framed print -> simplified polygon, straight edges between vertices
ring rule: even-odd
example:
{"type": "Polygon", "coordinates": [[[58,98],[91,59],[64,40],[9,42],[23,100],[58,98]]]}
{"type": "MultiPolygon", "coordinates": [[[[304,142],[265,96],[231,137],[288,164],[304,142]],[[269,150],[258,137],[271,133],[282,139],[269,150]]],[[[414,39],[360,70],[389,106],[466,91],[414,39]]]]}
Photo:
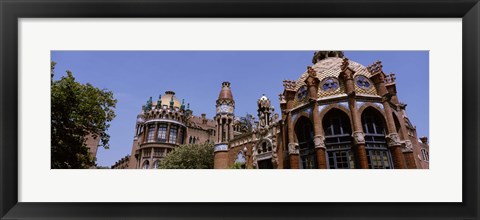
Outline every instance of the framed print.
{"type": "Polygon", "coordinates": [[[1,115],[1,219],[88,219],[121,218],[131,219],[162,218],[331,219],[387,218],[478,219],[478,103],[479,1],[387,1],[365,2],[339,1],[277,1],[259,2],[214,1],[93,1],[85,0],[43,1],[5,1],[1,2],[1,115]],[[81,144],[78,152],[70,153],[77,142],[81,144]]]}

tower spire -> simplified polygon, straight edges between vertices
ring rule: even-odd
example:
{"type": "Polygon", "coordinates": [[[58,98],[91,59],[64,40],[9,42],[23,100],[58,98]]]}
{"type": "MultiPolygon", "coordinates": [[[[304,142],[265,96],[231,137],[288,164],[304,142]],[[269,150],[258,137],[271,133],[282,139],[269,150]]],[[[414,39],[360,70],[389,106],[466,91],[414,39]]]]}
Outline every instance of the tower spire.
{"type": "Polygon", "coordinates": [[[224,169],[228,167],[228,146],[229,142],[234,136],[233,126],[234,122],[234,102],[232,92],[230,86],[230,82],[223,82],[218,98],[216,101],[216,113],[215,120],[217,125],[216,128],[217,139],[215,140],[214,151],[214,160],[215,168],[224,169]]]}

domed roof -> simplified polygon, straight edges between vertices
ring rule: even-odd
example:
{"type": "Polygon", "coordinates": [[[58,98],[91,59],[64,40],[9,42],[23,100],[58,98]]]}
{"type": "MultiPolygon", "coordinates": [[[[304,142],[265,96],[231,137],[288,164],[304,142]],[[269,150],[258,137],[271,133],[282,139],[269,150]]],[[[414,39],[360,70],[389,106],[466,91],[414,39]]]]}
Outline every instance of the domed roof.
{"type": "MultiPolygon", "coordinates": [[[[329,96],[338,95],[344,93],[344,85],[340,81],[340,86],[335,90],[324,91],[321,87],[322,81],[328,78],[338,78],[341,72],[341,66],[344,58],[336,57],[323,57],[322,59],[317,61],[312,67],[316,72],[316,76],[320,81],[318,92],[318,97],[325,97],[329,96]]],[[[348,60],[349,64],[349,68],[355,71],[354,77],[361,75],[365,76],[368,79],[371,75],[365,66],[354,61],[348,60]]],[[[309,75],[308,71],[305,71],[298,79],[295,84],[295,91],[306,85],[304,81],[306,80],[309,75]]],[[[356,87],[355,89],[357,94],[377,95],[376,91],[374,86],[372,86],[367,90],[356,87]]]]}
{"type": "Polygon", "coordinates": [[[230,88],[230,83],[228,82],[224,82],[223,81],[222,86],[218,99],[221,100],[233,100],[233,97],[232,92],[230,88]]]}
{"type": "MultiPolygon", "coordinates": [[[[170,106],[170,102],[172,101],[172,96],[173,98],[173,106],[176,107],[180,108],[181,107],[181,103],[177,98],[175,95],[175,92],[171,91],[166,91],[164,95],[162,95],[161,99],[161,103],[162,107],[164,105],[170,106]]],[[[155,106],[157,105],[157,102],[153,101],[155,102],[151,103],[155,106]]]]}
{"type": "Polygon", "coordinates": [[[261,98],[259,100],[265,101],[269,99],[265,96],[265,95],[264,93],[261,98]]]}

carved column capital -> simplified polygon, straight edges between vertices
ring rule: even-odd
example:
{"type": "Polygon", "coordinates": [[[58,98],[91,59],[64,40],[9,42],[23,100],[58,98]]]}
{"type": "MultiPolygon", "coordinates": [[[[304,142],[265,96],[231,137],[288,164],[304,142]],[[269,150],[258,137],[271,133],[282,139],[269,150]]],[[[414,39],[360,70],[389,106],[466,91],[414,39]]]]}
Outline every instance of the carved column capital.
{"type": "Polygon", "coordinates": [[[365,144],[365,134],[363,132],[359,131],[354,131],[352,135],[354,142],[355,145],[364,144],[365,144]]]}
{"type": "Polygon", "coordinates": [[[288,147],[289,154],[299,154],[299,147],[298,143],[290,143],[289,142],[288,147]]]}
{"type": "Polygon", "coordinates": [[[316,149],[319,148],[327,149],[326,148],[325,143],[325,137],[321,135],[316,135],[314,138],[314,145],[316,149]]]}
{"type": "Polygon", "coordinates": [[[402,144],[402,152],[413,152],[413,145],[411,141],[409,140],[405,140],[402,144]]]}
{"type": "Polygon", "coordinates": [[[400,139],[398,133],[391,133],[386,136],[387,145],[390,147],[394,147],[402,145],[401,144],[400,139]]]}

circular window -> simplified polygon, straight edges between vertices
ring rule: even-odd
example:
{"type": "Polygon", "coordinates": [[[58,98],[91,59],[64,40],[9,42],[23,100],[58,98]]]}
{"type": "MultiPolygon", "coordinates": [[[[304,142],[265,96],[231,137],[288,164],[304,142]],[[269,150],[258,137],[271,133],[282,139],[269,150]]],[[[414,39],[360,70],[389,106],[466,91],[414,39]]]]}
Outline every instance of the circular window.
{"type": "Polygon", "coordinates": [[[301,101],[305,100],[308,94],[308,90],[307,90],[306,86],[303,86],[299,88],[296,95],[296,99],[299,101],[301,101]]]}
{"type": "Polygon", "coordinates": [[[333,91],[339,88],[339,81],[335,78],[328,78],[322,81],[321,86],[322,90],[327,91],[333,91]]]}
{"type": "Polygon", "coordinates": [[[370,88],[372,84],[369,79],[364,76],[360,76],[362,75],[355,77],[355,84],[360,88],[364,89],[368,89],[370,88]]]}

